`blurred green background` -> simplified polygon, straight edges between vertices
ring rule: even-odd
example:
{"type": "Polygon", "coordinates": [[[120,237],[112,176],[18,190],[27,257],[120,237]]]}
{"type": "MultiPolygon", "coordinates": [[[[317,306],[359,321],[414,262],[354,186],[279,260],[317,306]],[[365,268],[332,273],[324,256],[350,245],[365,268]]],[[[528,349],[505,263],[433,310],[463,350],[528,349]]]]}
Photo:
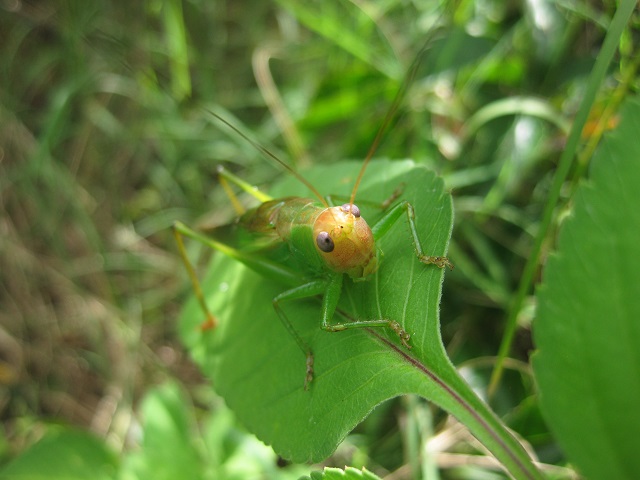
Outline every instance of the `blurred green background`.
{"type": "MultiPolygon", "coordinates": [[[[0,1],[0,413],[2,420],[0,460],[4,464],[58,422],[92,430],[120,452],[136,446],[137,406],[149,388],[170,381],[177,383],[196,418],[225,409],[176,341],[176,318],[189,289],[169,228],[176,219],[198,227],[231,221],[234,209],[215,181],[215,165],[222,163],[250,182],[264,187],[283,174],[243,140],[220,125],[209,112],[219,113],[301,172],[309,165],[364,157],[414,58],[420,53],[421,63],[376,156],[413,159],[440,172],[455,196],[456,224],[450,255],[457,268],[446,280],[442,310],[443,336],[452,359],[477,385],[485,385],[501,340],[505,316],[533,240],[557,159],[615,8],[615,2],[424,1],[388,0],[382,2],[208,1],[0,1]]],[[[363,465],[381,474],[404,468],[413,434],[429,435],[421,416],[432,411],[417,399],[400,399],[381,406],[327,463],[363,465]]],[[[531,302],[519,314],[519,327],[505,378],[491,405],[529,443],[544,463],[565,461],[539,414],[527,360],[532,347],[529,329],[531,302]]],[[[616,124],[613,114],[596,121],[618,97],[620,78],[626,89],[635,90],[637,27],[629,26],[584,136],[586,160],[603,129],[616,124]]],[[[432,419],[436,432],[457,432],[439,412],[432,419]]],[[[584,164],[576,163],[564,197],[584,174],[584,164]]],[[[231,418],[221,435],[246,438],[231,418]]],[[[449,450],[474,443],[458,432],[449,450]]],[[[195,259],[202,251],[198,245],[188,246],[195,259]]],[[[270,456],[275,478],[283,471],[270,456]]]]}

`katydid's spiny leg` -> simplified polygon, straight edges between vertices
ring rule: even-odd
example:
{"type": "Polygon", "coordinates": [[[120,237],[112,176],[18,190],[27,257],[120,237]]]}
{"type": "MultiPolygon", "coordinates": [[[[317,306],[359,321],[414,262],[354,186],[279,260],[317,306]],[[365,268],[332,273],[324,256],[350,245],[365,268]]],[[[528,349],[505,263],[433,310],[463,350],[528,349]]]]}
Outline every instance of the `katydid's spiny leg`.
{"type": "Polygon", "coordinates": [[[406,212],[413,243],[417,256],[422,263],[429,264],[433,264],[441,268],[448,267],[452,270],[454,267],[447,257],[426,255],[423,250],[420,241],[417,231],[415,221],[415,212],[413,206],[407,201],[403,201],[393,207],[374,225],[371,228],[374,238],[376,242],[386,234],[402,215],[403,210],[406,212]]]}
{"type": "Polygon", "coordinates": [[[313,281],[286,291],[276,296],[273,300],[273,305],[283,325],[296,342],[306,358],[305,391],[313,378],[313,355],[309,346],[299,335],[287,317],[280,304],[281,301],[307,298],[319,295],[323,295],[321,311],[321,328],[326,331],[336,332],[354,328],[383,327],[389,328],[397,334],[405,347],[410,349],[408,342],[410,335],[402,328],[398,322],[383,319],[379,320],[359,320],[343,323],[333,324],[329,322],[334,316],[342,290],[343,274],[336,274],[331,276],[329,280],[321,279],[313,281]]]}
{"type": "Polygon", "coordinates": [[[273,299],[273,305],[275,310],[283,325],[291,336],[293,337],[306,358],[306,371],[304,387],[306,391],[313,378],[313,355],[311,350],[307,343],[301,338],[287,317],[284,311],[280,305],[280,301],[284,301],[313,297],[322,294],[328,285],[325,279],[319,279],[293,288],[278,295],[273,299]]]}
{"type": "Polygon", "coordinates": [[[175,222],[173,226],[174,235],[182,261],[186,269],[192,285],[194,292],[202,310],[205,314],[206,320],[202,323],[200,327],[203,331],[215,328],[218,322],[216,318],[210,311],[207,305],[198,277],[192,264],[188,258],[184,244],[183,236],[199,242],[240,261],[243,261],[243,253],[225,244],[208,237],[203,234],[188,227],[181,222],[175,222]]]}
{"type": "Polygon", "coordinates": [[[357,320],[341,323],[329,323],[334,316],[341,293],[344,274],[337,274],[331,277],[324,293],[322,307],[322,321],[321,328],[326,331],[335,332],[356,328],[387,327],[394,331],[398,335],[403,345],[408,349],[412,349],[408,342],[410,338],[410,334],[404,330],[398,322],[384,319],[374,320],[357,320]]]}

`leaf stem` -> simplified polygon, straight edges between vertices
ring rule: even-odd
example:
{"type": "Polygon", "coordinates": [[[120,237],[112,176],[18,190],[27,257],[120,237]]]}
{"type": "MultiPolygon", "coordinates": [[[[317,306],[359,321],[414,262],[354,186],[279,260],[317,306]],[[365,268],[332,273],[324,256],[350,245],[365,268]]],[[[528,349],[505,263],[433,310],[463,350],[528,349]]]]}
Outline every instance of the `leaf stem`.
{"type": "MultiPolygon", "coordinates": [[[[479,399],[466,382],[460,378],[454,366],[450,364],[453,373],[459,378],[460,382],[454,385],[451,381],[445,381],[438,373],[385,337],[373,329],[366,329],[368,333],[374,336],[424,374],[439,387],[449,400],[459,407],[455,416],[469,428],[470,432],[480,440],[502,464],[505,469],[517,479],[542,479],[541,475],[518,440],[511,434],[486,404],[479,399]]],[[[416,391],[415,393],[427,398],[422,392],[416,391]]]]}

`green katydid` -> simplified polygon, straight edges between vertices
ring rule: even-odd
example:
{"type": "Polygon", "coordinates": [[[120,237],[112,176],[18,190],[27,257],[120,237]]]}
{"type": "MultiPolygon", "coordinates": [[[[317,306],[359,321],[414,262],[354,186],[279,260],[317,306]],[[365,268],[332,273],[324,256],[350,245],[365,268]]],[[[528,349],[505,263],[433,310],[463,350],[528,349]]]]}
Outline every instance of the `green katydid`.
{"type": "Polygon", "coordinates": [[[453,268],[447,257],[425,254],[417,232],[413,206],[406,200],[395,202],[401,191],[401,186],[382,206],[384,214],[371,228],[361,215],[360,210],[354,202],[358,188],[373,155],[404,94],[404,90],[411,81],[418,64],[418,56],[385,118],[363,163],[347,203],[334,207],[332,197],[323,197],[308,181],[269,151],[249,138],[233,125],[215,113],[211,114],[250,143],[258,150],[275,161],[307,186],[317,199],[297,197],[274,198],[256,189],[222,167],[218,168],[218,177],[240,215],[232,227],[258,246],[251,248],[237,248],[193,230],[180,222],[174,223],[174,233],[179,251],[193,285],[194,292],[206,317],[201,326],[203,330],[215,329],[218,320],[209,310],[196,273],[186,254],[183,237],[194,239],[244,264],[253,270],[290,288],[273,298],[273,306],[280,320],[306,358],[305,390],[312,380],[314,359],[311,346],[301,337],[287,316],[281,304],[286,301],[321,296],[320,328],[328,332],[335,332],[357,328],[382,327],[393,331],[405,348],[410,349],[410,336],[397,321],[390,319],[372,319],[337,322],[333,321],[341,294],[345,274],[355,281],[365,280],[377,270],[381,254],[375,244],[391,230],[404,213],[407,219],[415,253],[421,263],[453,268]],[[257,207],[244,211],[233,195],[229,183],[234,184],[261,202],[257,207]]]}

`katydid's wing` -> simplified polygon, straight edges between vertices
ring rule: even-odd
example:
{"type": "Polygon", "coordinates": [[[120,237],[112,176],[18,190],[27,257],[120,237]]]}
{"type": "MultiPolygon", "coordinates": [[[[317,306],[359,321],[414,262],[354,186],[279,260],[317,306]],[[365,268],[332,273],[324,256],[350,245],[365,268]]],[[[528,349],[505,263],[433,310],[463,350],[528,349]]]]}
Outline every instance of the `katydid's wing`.
{"type": "MultiPolygon", "coordinates": [[[[263,441],[271,445],[279,455],[294,461],[320,461],[332,453],[340,441],[380,403],[401,394],[414,393],[429,399],[455,415],[491,450],[516,477],[538,478],[536,472],[521,446],[460,377],[446,355],[440,336],[439,307],[444,270],[418,262],[410,237],[407,219],[403,216],[379,244],[384,254],[378,271],[369,281],[354,283],[346,278],[339,308],[355,319],[390,319],[399,322],[411,336],[412,350],[404,349],[395,333],[387,329],[360,329],[331,333],[320,330],[320,304],[318,299],[292,301],[282,305],[292,324],[313,349],[315,377],[308,390],[304,391],[305,357],[273,311],[272,298],[287,289],[218,254],[204,283],[207,299],[220,324],[216,331],[198,332],[202,315],[194,301],[186,305],[181,324],[182,337],[195,359],[240,420],[263,441]]],[[[371,163],[358,194],[361,200],[383,202],[399,187],[403,187],[402,197],[415,207],[417,228],[425,254],[445,256],[452,228],[452,201],[441,180],[432,172],[409,161],[371,163]]],[[[358,163],[343,163],[306,172],[319,189],[328,194],[349,195],[359,168],[358,163]]],[[[289,180],[274,195],[307,195],[303,188],[289,180]]],[[[362,201],[361,214],[372,224],[382,212],[362,201]]],[[[345,320],[337,315],[336,322],[345,320]]]]}

